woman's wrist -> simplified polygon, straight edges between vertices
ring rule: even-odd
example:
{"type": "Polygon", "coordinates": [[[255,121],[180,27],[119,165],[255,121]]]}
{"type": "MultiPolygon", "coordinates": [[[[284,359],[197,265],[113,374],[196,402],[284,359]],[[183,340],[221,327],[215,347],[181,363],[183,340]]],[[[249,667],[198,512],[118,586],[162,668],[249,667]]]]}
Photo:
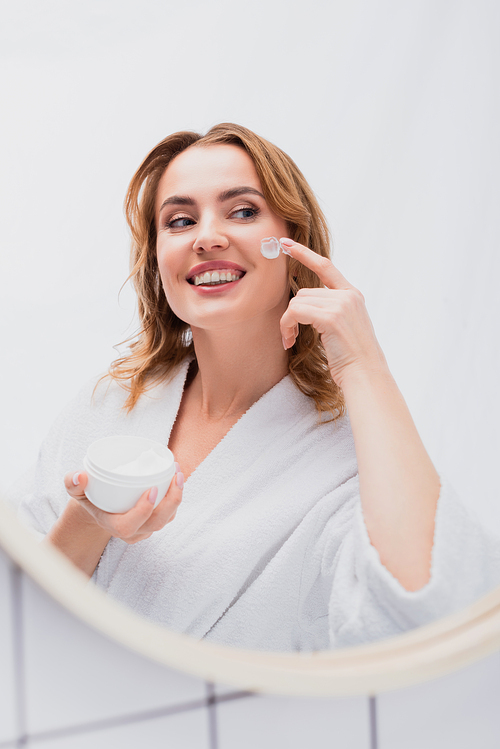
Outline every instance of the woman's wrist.
{"type": "Polygon", "coordinates": [[[63,512],[50,531],[46,540],[67,556],[70,560],[90,577],[93,573],[106,546],[111,537],[109,533],[97,524],[95,520],[77,500],[70,498],[63,512]]]}
{"type": "Polygon", "coordinates": [[[389,388],[399,390],[395,381],[385,361],[380,361],[372,364],[354,365],[345,368],[338,380],[347,402],[351,397],[355,397],[356,393],[361,389],[366,390],[386,390],[389,388]]]}

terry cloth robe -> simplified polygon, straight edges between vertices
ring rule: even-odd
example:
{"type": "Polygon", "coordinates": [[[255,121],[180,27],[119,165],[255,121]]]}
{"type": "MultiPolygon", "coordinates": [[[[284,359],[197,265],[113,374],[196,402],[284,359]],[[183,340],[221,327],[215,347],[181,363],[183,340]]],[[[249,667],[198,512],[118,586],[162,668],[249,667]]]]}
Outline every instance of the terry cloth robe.
{"type": "MultiPolygon", "coordinates": [[[[188,478],[175,520],[146,540],[133,545],[111,538],[94,573],[93,582],[137,613],[178,632],[234,646],[279,651],[309,651],[359,644],[401,633],[464,607],[500,582],[500,545],[469,516],[449,485],[443,481],[437,510],[431,581],[418,591],[408,593],[383,565],[368,537],[361,509],[354,443],[348,418],[320,424],[313,401],[301,393],[288,375],[254,404],[188,478]]],[[[20,508],[21,517],[37,534],[46,534],[61,513],[68,499],[62,481],[64,473],[81,469],[83,457],[90,442],[108,435],[128,434],[148,437],[166,445],[179,408],[189,361],[184,362],[171,380],[148,391],[128,416],[122,408],[127,393],[116,383],[100,384],[92,401],[93,382],[61,414],[42,446],[32,490],[24,495],[20,508]]]]}

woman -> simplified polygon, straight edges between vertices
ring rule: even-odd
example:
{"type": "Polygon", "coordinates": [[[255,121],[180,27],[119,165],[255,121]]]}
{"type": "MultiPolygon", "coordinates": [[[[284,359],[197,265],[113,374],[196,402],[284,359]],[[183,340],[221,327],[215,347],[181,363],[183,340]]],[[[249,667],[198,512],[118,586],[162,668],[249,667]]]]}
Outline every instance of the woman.
{"type": "Polygon", "coordinates": [[[285,153],[243,127],[223,123],[204,136],[186,132],[167,137],[148,155],[131,182],[125,207],[132,234],[132,276],[138,296],[141,330],[129,353],[113,364],[107,389],[99,383],[93,399],[88,388],[58,420],[42,451],[35,495],[23,505],[28,521],[106,590],[139,612],[176,630],[238,646],[280,650],[321,649],[371,640],[406,630],[467,604],[499,578],[494,546],[469,518],[432,465],[375,337],[362,296],[330,262],[326,221],[304,177],[285,153]],[[155,510],[156,488],[148,489],[130,512],[115,516],[95,508],[85,496],[86,474],[76,470],[91,440],[113,433],[141,434],[167,443],[178,461],[177,472],[167,493],[155,510]],[[262,238],[277,236],[288,253],[269,261],[259,252],[262,238]],[[55,486],[64,468],[67,496],[55,486]]]}

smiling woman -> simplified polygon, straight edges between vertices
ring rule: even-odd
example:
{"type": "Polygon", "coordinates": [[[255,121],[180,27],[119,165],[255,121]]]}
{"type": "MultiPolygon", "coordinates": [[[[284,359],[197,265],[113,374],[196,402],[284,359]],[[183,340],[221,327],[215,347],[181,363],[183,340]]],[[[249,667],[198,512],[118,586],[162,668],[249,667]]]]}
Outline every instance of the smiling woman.
{"type": "Polygon", "coordinates": [[[150,152],[131,182],[125,207],[132,234],[132,278],[137,292],[141,329],[128,352],[111,366],[108,382],[91,383],[58,419],[42,450],[34,492],[22,502],[21,512],[33,529],[44,535],[105,590],[141,614],[172,629],[225,644],[268,650],[313,650],[359,644],[402,632],[463,607],[500,582],[500,544],[469,518],[450,486],[437,475],[375,336],[362,296],[331,263],[326,223],[312,191],[293,161],[276,147],[241,126],[226,124],[213,127],[205,137],[187,131],[169,136],[150,152]],[[127,513],[113,515],[96,508],[85,495],[88,477],[80,467],[90,442],[120,433],[145,437],[169,446],[177,460],[177,472],[159,505],[156,486],[150,486],[127,513]],[[277,236],[286,253],[269,260],[260,253],[261,240],[277,236]],[[64,472],[66,492],[58,489],[64,472]]]}

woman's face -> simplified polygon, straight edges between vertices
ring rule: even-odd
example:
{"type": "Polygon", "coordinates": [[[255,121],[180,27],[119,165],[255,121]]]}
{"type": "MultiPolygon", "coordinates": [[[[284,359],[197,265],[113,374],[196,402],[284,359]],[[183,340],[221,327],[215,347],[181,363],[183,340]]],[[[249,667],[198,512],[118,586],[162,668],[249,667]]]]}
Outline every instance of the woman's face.
{"type": "Polygon", "coordinates": [[[287,236],[286,222],[271,211],[262,194],[262,188],[252,160],[244,150],[236,146],[223,144],[204,147],[192,147],[178,155],[168,166],[159,183],[156,199],[157,237],[157,255],[160,274],[168,303],[176,315],[194,329],[219,330],[247,324],[277,325],[288,304],[289,292],[287,268],[288,258],[282,254],[274,260],[265,259],[260,253],[261,239],[270,236],[287,236]]]}

